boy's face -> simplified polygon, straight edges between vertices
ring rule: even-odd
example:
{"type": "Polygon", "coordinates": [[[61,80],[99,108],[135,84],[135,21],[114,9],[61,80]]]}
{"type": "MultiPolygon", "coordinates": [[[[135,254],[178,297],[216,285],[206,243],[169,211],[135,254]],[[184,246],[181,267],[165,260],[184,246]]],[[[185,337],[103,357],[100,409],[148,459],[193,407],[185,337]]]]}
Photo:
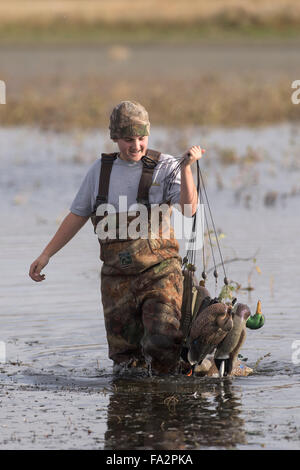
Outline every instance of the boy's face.
{"type": "Polygon", "coordinates": [[[140,160],[146,153],[148,144],[148,136],[136,136],[134,137],[127,137],[123,138],[115,139],[115,141],[118,145],[120,152],[120,158],[126,161],[132,162],[136,162],[140,160]]]}

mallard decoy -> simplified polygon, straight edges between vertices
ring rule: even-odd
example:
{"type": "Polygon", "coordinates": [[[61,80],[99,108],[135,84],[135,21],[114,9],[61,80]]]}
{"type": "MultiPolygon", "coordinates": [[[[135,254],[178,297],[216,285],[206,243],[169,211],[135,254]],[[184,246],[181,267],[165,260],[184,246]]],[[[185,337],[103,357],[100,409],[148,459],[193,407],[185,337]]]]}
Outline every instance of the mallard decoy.
{"type": "Polygon", "coordinates": [[[205,309],[208,305],[209,306],[212,300],[209,292],[205,286],[201,285],[197,285],[199,286],[195,286],[196,292],[195,298],[195,302],[192,309],[195,314],[196,312],[196,315],[199,315],[201,311],[205,309]]]}
{"type": "Polygon", "coordinates": [[[217,346],[226,336],[233,326],[233,322],[231,312],[233,306],[217,302],[211,304],[199,313],[192,324],[189,336],[187,341],[188,353],[187,355],[189,363],[193,366],[196,364],[200,364],[207,354],[211,354],[217,346]]]}
{"type": "Polygon", "coordinates": [[[233,326],[231,330],[217,347],[214,358],[216,366],[219,372],[220,377],[231,374],[239,352],[246,338],[246,323],[251,314],[249,307],[247,305],[238,303],[233,310],[232,314],[233,322],[233,326]]]}
{"type": "Polygon", "coordinates": [[[190,275],[187,269],[184,272],[184,292],[181,311],[182,315],[181,322],[181,330],[183,334],[184,340],[182,347],[181,354],[181,358],[188,364],[188,353],[187,340],[190,329],[192,323],[194,318],[205,308],[210,305],[212,299],[211,299],[209,291],[202,285],[196,285],[198,284],[195,277],[190,275]]]}

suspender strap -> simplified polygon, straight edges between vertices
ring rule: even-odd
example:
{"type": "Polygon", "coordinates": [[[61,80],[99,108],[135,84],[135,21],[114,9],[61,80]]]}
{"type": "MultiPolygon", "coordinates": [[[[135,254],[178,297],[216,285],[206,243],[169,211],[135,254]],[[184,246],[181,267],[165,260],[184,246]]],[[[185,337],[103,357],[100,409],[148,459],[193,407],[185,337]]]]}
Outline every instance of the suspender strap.
{"type": "MultiPolygon", "coordinates": [[[[140,179],[137,198],[137,202],[142,204],[149,205],[149,192],[152,182],[153,172],[158,162],[161,153],[154,150],[148,149],[146,155],[141,159],[143,164],[142,174],[140,179]]],[[[107,203],[108,197],[110,177],[113,164],[119,153],[105,154],[101,154],[101,168],[99,180],[99,187],[95,207],[97,208],[99,204],[107,203]]]]}
{"type": "Polygon", "coordinates": [[[103,153],[101,156],[101,168],[99,180],[99,186],[98,193],[96,201],[96,206],[103,203],[107,203],[108,199],[109,185],[112,168],[114,162],[117,157],[118,153],[106,154],[103,153]]]}
{"type": "Polygon", "coordinates": [[[143,164],[142,174],[140,179],[137,197],[137,202],[145,205],[149,206],[149,191],[152,184],[152,179],[154,170],[158,162],[159,158],[161,154],[160,152],[148,149],[146,155],[141,159],[143,164]]]}

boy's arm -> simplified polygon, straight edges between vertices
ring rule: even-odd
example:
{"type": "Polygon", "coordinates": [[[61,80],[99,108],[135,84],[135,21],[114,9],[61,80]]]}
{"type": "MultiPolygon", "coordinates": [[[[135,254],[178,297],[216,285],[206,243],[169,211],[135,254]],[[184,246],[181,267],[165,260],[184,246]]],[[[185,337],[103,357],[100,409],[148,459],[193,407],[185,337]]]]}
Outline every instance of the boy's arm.
{"type": "Polygon", "coordinates": [[[59,227],[57,231],[54,236],[38,258],[31,264],[30,268],[29,275],[34,281],[39,282],[45,279],[45,275],[40,273],[43,268],[48,264],[50,258],[56,253],[71,240],[76,233],[80,230],[90,217],[85,217],[74,214],[70,212],[65,218],[59,227]]]}
{"type": "Polygon", "coordinates": [[[200,159],[205,150],[198,146],[192,146],[186,153],[186,161],[181,170],[181,183],[180,204],[182,212],[185,216],[190,217],[195,213],[197,209],[198,199],[197,191],[195,186],[191,168],[191,164],[200,159]]]}

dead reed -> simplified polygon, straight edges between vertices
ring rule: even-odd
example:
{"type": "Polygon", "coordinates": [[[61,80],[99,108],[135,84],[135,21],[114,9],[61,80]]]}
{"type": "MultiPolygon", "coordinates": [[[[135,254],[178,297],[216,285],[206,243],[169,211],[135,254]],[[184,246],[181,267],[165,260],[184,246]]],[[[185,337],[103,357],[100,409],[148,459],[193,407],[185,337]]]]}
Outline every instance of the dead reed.
{"type": "Polygon", "coordinates": [[[82,2],[77,0],[11,0],[7,2],[1,2],[0,7],[1,24],[10,24],[28,22],[44,25],[61,21],[63,22],[92,24],[100,21],[109,24],[149,23],[153,22],[178,24],[185,22],[190,24],[196,21],[223,24],[298,24],[300,20],[300,5],[293,0],[209,0],[161,0],[125,0],[86,0],[82,2]]]}
{"type": "MultiPolygon", "coordinates": [[[[250,87],[243,81],[237,81],[234,86],[217,75],[209,78],[204,76],[186,81],[177,79],[157,80],[154,76],[142,81],[138,80],[123,81],[118,78],[109,80],[94,76],[85,80],[83,88],[81,81],[69,83],[63,79],[59,86],[46,78],[40,82],[38,87],[34,84],[23,89],[21,81],[9,97],[9,104],[0,107],[0,121],[2,126],[21,125],[32,125],[60,130],[72,128],[81,128],[86,129],[107,126],[107,120],[113,106],[122,99],[140,100],[149,111],[152,125],[174,126],[201,125],[234,126],[254,126],[284,121],[300,121],[300,107],[292,104],[290,97],[291,92],[289,80],[279,80],[271,84],[257,82],[250,87]]],[[[237,157],[230,152],[221,156],[223,161],[230,163],[237,157]]]]}
{"type": "Polygon", "coordinates": [[[60,41],[112,41],[117,34],[119,40],[148,41],[178,39],[183,41],[205,37],[214,37],[218,31],[244,32],[251,35],[262,34],[299,35],[298,30],[300,22],[300,5],[293,0],[209,0],[144,0],[86,0],[82,2],[75,0],[12,0],[0,3],[0,42],[39,41],[51,42],[60,41]]]}

